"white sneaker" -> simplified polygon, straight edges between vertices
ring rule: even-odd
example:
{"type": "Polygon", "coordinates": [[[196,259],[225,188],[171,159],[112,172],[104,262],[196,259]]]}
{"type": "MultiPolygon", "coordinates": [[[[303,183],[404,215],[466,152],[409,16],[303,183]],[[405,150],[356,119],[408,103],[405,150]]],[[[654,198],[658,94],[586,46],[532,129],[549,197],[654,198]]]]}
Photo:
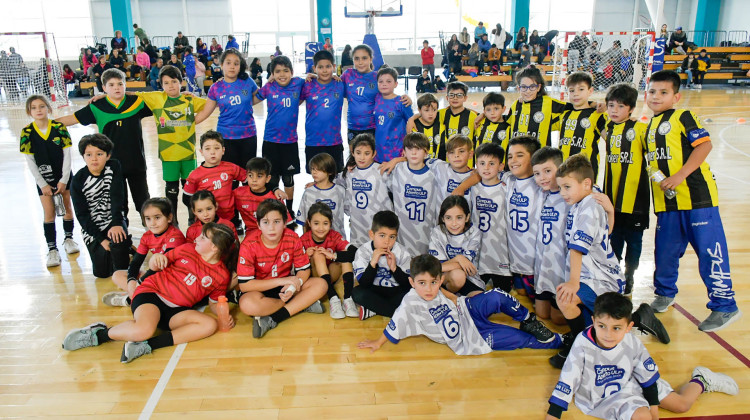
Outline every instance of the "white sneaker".
{"type": "Polygon", "coordinates": [[[738,384],[730,376],[723,374],[714,372],[705,367],[699,366],[693,370],[693,378],[698,376],[701,377],[706,385],[704,392],[721,392],[730,395],[737,395],[739,391],[738,384]]]}
{"type": "Polygon", "coordinates": [[[123,291],[114,291],[105,294],[102,298],[102,302],[106,305],[116,307],[124,307],[131,306],[127,303],[128,293],[123,291]]]}
{"type": "Polygon", "coordinates": [[[347,317],[358,318],[359,318],[359,311],[356,304],[351,297],[347,298],[343,301],[343,308],[347,317]]]}
{"type": "Polygon", "coordinates": [[[61,265],[61,258],[58,250],[57,249],[53,249],[51,250],[50,250],[47,256],[47,260],[46,265],[48,267],[53,267],[61,265]]]}
{"type": "Polygon", "coordinates": [[[66,253],[69,254],[74,254],[79,252],[79,246],[73,239],[69,238],[64,240],[63,244],[63,248],[64,248],[66,253]]]}
{"type": "Polygon", "coordinates": [[[331,318],[336,319],[342,319],[346,317],[340,298],[336,296],[329,299],[330,309],[330,314],[331,318]]]}

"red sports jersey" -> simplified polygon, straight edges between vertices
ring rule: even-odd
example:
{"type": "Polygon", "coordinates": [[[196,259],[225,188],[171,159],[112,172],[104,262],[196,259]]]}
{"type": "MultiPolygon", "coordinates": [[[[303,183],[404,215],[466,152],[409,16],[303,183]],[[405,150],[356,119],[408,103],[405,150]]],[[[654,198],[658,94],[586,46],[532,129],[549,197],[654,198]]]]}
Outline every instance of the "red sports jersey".
{"type": "MultiPolygon", "coordinates": [[[[197,238],[201,235],[204,224],[199,220],[196,220],[192,225],[188,227],[185,237],[187,243],[194,243],[197,238]]],[[[230,227],[235,236],[235,239],[239,241],[238,235],[234,226],[230,221],[223,218],[217,216],[214,222],[222,224],[226,226],[230,227]]]]}
{"type": "MultiPolygon", "coordinates": [[[[303,247],[303,252],[312,247],[321,247],[333,252],[341,252],[346,250],[350,243],[344,239],[340,233],[332,229],[331,229],[322,243],[318,243],[314,241],[311,231],[306,232],[300,237],[303,247]]],[[[334,261],[326,259],[327,266],[329,265],[334,261]]]]}
{"type": "Polygon", "coordinates": [[[234,215],[234,197],[232,193],[232,181],[236,180],[241,182],[245,182],[247,177],[246,170],[233,163],[221,161],[217,166],[208,168],[202,165],[193,170],[188,177],[187,181],[183,188],[186,194],[192,195],[199,190],[207,190],[212,192],[217,202],[217,213],[221,217],[227,219],[232,219],[234,215]]]}
{"type": "Polygon", "coordinates": [[[158,236],[157,236],[150,231],[148,231],[142,236],[137,249],[137,254],[147,255],[149,251],[153,254],[162,254],[183,244],[186,243],[185,237],[179,229],[173,225],[170,224],[167,230],[158,236]]]}
{"type": "Polygon", "coordinates": [[[291,229],[285,229],[279,245],[273,249],[269,249],[262,243],[260,230],[255,230],[247,236],[240,246],[237,272],[240,282],[245,282],[256,278],[261,279],[277,278],[289,276],[293,267],[297,272],[310,268],[309,260],[304,253],[301,240],[291,229]]]}
{"type": "Polygon", "coordinates": [[[257,206],[263,201],[267,199],[276,199],[274,192],[270,190],[267,190],[263,193],[256,193],[250,190],[250,186],[241,186],[233,191],[235,206],[239,212],[245,224],[246,232],[258,229],[256,214],[257,206]]]}
{"type": "Polygon", "coordinates": [[[170,302],[181,307],[192,307],[207,295],[213,301],[218,301],[219,297],[225,295],[226,289],[230,282],[231,278],[230,272],[222,262],[211,264],[207,263],[195,249],[195,244],[189,243],[180,246],[166,253],[168,264],[166,268],[145,279],[143,283],[137,287],[134,293],[134,297],[142,293],[155,293],[170,302]]]}

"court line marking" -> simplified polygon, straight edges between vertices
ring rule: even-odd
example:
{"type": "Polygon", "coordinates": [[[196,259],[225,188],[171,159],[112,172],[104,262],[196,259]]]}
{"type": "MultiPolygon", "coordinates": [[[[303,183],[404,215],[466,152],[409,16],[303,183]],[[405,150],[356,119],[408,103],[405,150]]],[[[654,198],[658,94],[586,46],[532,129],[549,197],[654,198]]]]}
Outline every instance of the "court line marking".
{"type": "MultiPolygon", "coordinates": [[[[750,368],[750,360],[739,351],[714,332],[705,332],[710,337],[741,362],[747,367],[750,368]]],[[[700,324],[699,320],[690,313],[684,308],[675,302],[673,305],[675,309],[688,319],[690,321],[697,326],[700,324]]]]}
{"type": "Polygon", "coordinates": [[[143,409],[139,417],[139,420],[146,420],[150,418],[164,391],[173,373],[175,368],[181,357],[187,344],[186,342],[181,344],[177,345],[170,359],[152,393],[149,399],[143,409]]]}
{"type": "Polygon", "coordinates": [[[726,127],[719,132],[719,139],[727,146],[737,152],[747,157],[750,157],[750,154],[747,153],[739,149],[732,145],[725,139],[724,138],[724,133],[727,129],[739,126],[736,124],[733,125],[730,125],[726,127]]]}

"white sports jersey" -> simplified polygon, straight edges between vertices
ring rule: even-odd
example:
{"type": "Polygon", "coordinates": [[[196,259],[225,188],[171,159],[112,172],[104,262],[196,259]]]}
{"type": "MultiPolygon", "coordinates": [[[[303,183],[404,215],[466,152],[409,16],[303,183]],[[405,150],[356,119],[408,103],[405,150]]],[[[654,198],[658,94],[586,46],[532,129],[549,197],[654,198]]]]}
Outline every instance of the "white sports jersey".
{"type": "Polygon", "coordinates": [[[523,179],[519,179],[507,172],[502,175],[507,184],[506,216],[507,224],[507,232],[510,255],[511,272],[523,275],[534,275],[536,245],[538,228],[538,220],[542,199],[542,190],[536,183],[533,176],[523,179]]]}
{"type": "MultiPolygon", "coordinates": [[[[650,386],[660,378],[658,367],[641,341],[634,334],[626,334],[622,341],[610,350],[597,346],[591,326],[578,335],[566,360],[549,402],[557,405],[566,410],[574,394],[576,406],[585,414],[596,414],[598,406],[607,404],[611,400],[621,400],[631,395],[643,395],[642,388],[650,386]]],[[[666,395],[659,391],[660,398],[666,395]]],[[[605,418],[615,418],[615,416],[608,416],[605,418]]],[[[662,385],[661,380],[658,387],[662,385]]]]}
{"type": "Polygon", "coordinates": [[[361,169],[356,167],[344,177],[346,185],[346,203],[343,209],[350,218],[350,243],[356,247],[360,247],[370,240],[368,234],[372,224],[373,217],[377,212],[385,210],[393,211],[393,205],[388,195],[387,184],[388,175],[380,175],[380,164],[374,163],[368,167],[361,169]]]}
{"type": "MultiPolygon", "coordinates": [[[[438,189],[437,198],[437,209],[438,213],[441,204],[463,181],[474,172],[470,169],[465,172],[457,172],[448,164],[443,161],[437,161],[443,164],[434,165],[432,170],[435,170],[436,184],[438,189]]],[[[464,194],[465,198],[469,199],[471,188],[469,188],[464,194]]]]}
{"type": "Polygon", "coordinates": [[[331,209],[333,213],[332,229],[338,232],[346,239],[346,235],[344,221],[344,209],[346,190],[341,185],[333,184],[329,189],[321,189],[314,185],[304,190],[299,206],[297,214],[296,221],[299,225],[304,226],[310,206],[317,202],[322,202],[328,205],[331,209]]]}
{"type": "Polygon", "coordinates": [[[507,276],[511,275],[507,233],[507,224],[505,216],[505,201],[507,188],[505,182],[501,181],[495,185],[486,185],[481,182],[471,188],[470,201],[470,206],[472,214],[472,223],[480,232],[480,243],[479,258],[477,266],[478,274],[493,274],[507,276]]]}
{"type": "Polygon", "coordinates": [[[432,162],[430,162],[421,169],[416,171],[410,169],[407,162],[399,162],[393,170],[389,178],[389,190],[393,193],[394,211],[399,216],[400,226],[398,237],[398,242],[402,244],[410,256],[427,254],[429,250],[429,236],[431,229],[436,225],[437,213],[436,209],[440,205],[437,201],[435,171],[431,169],[432,162]]]}
{"type": "MultiPolygon", "coordinates": [[[[595,200],[591,193],[570,208],[566,224],[566,233],[567,249],[572,250],[577,250],[583,253],[580,281],[588,285],[598,296],[606,292],[617,292],[622,293],[624,284],[620,275],[620,267],[610,244],[607,216],[603,208],[595,200]]],[[[566,278],[570,278],[570,258],[567,258],[566,269],[566,278]]]]}
{"type": "MultiPolygon", "coordinates": [[[[481,231],[473,226],[461,234],[453,235],[446,231],[443,226],[438,225],[434,227],[431,233],[430,240],[429,253],[437,258],[441,263],[449,260],[459,255],[463,255],[476,266],[478,262],[478,254],[481,244],[481,231]]],[[[477,275],[467,277],[468,280],[484,290],[486,286],[477,273],[477,275]]]]}
{"type": "MultiPolygon", "coordinates": [[[[369,264],[373,254],[373,242],[371,241],[358,248],[353,263],[353,269],[354,275],[358,281],[369,264]]],[[[382,287],[395,287],[399,285],[388,266],[386,256],[381,256],[378,261],[377,274],[372,284],[382,287]]],[[[396,258],[396,263],[405,273],[409,273],[411,258],[400,244],[395,243],[391,251],[396,258]]]]}
{"type": "Polygon", "coordinates": [[[458,297],[458,306],[440,292],[432,301],[427,301],[420,297],[415,290],[411,289],[404,297],[384,331],[385,336],[393,343],[397,343],[402,339],[412,336],[423,335],[435,342],[448,345],[457,355],[479,355],[488,353],[492,350],[479,333],[465,303],[465,297],[458,297]]]}
{"type": "Polygon", "coordinates": [[[566,264],[567,249],[565,238],[566,223],[569,207],[565,202],[558,190],[557,192],[543,192],[543,202],[539,219],[539,233],[536,244],[536,256],[534,274],[535,290],[537,294],[544,292],[555,294],[557,286],[567,281],[565,271],[560,269],[566,264]]]}

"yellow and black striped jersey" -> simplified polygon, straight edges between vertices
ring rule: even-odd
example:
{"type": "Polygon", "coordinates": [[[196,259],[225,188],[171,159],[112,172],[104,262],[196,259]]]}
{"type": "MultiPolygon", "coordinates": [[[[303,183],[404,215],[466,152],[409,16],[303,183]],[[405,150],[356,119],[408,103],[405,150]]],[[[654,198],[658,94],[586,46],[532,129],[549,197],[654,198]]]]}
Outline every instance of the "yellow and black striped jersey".
{"type": "Polygon", "coordinates": [[[647,127],[645,123],[632,120],[627,120],[621,123],[607,122],[601,136],[605,140],[606,152],[604,191],[612,202],[616,213],[620,213],[648,215],[650,206],[650,193],[649,179],[646,170],[646,163],[643,146],[647,127]]]}
{"type": "Polygon", "coordinates": [[[437,114],[431,126],[426,126],[419,118],[415,120],[415,126],[412,132],[419,132],[424,134],[430,141],[429,157],[435,158],[435,152],[440,142],[440,138],[443,128],[442,122],[440,114],[437,114]]]}
{"type": "MultiPolygon", "coordinates": [[[[648,124],[646,140],[647,157],[649,165],[660,170],[668,177],[678,172],[688,160],[694,148],[701,144],[710,140],[709,133],[703,128],[695,115],[687,110],[676,110],[672,109],[654,116],[648,124]]],[[[673,199],[667,199],[657,184],[652,185],[654,206],[655,212],[698,209],[718,206],[718,192],[714,177],[707,162],[703,161],[697,170],[687,176],[686,180],[676,188],[677,196],[673,199]]]]}
{"type": "Polygon", "coordinates": [[[446,159],[445,143],[454,135],[459,134],[464,135],[471,139],[473,138],[474,128],[474,123],[477,116],[476,112],[467,108],[457,114],[453,114],[449,107],[439,110],[438,117],[442,122],[443,127],[439,144],[435,153],[435,157],[442,160],[446,159]]]}
{"type": "Polygon", "coordinates": [[[525,135],[529,135],[537,138],[540,142],[542,147],[550,145],[550,139],[554,124],[558,122],[564,111],[568,109],[573,109],[571,104],[554,99],[546,95],[542,95],[529,102],[521,102],[517,99],[511,107],[512,116],[509,120],[512,126],[512,136],[525,135]]]}
{"type": "MultiPolygon", "coordinates": [[[[500,145],[506,153],[510,138],[511,126],[507,121],[493,122],[486,118],[482,121],[482,125],[475,131],[473,140],[474,146],[474,150],[475,152],[478,146],[484,143],[492,142],[500,145]]],[[[473,158],[471,158],[468,165],[473,168],[473,158]]]]}
{"type": "Polygon", "coordinates": [[[587,108],[579,110],[568,110],[563,113],[560,120],[553,129],[559,129],[560,133],[560,140],[559,149],[562,151],[564,160],[571,156],[579,153],[589,157],[594,170],[595,180],[598,175],[599,163],[599,140],[602,130],[606,123],[606,117],[604,114],[597,112],[595,108],[587,108]]]}

